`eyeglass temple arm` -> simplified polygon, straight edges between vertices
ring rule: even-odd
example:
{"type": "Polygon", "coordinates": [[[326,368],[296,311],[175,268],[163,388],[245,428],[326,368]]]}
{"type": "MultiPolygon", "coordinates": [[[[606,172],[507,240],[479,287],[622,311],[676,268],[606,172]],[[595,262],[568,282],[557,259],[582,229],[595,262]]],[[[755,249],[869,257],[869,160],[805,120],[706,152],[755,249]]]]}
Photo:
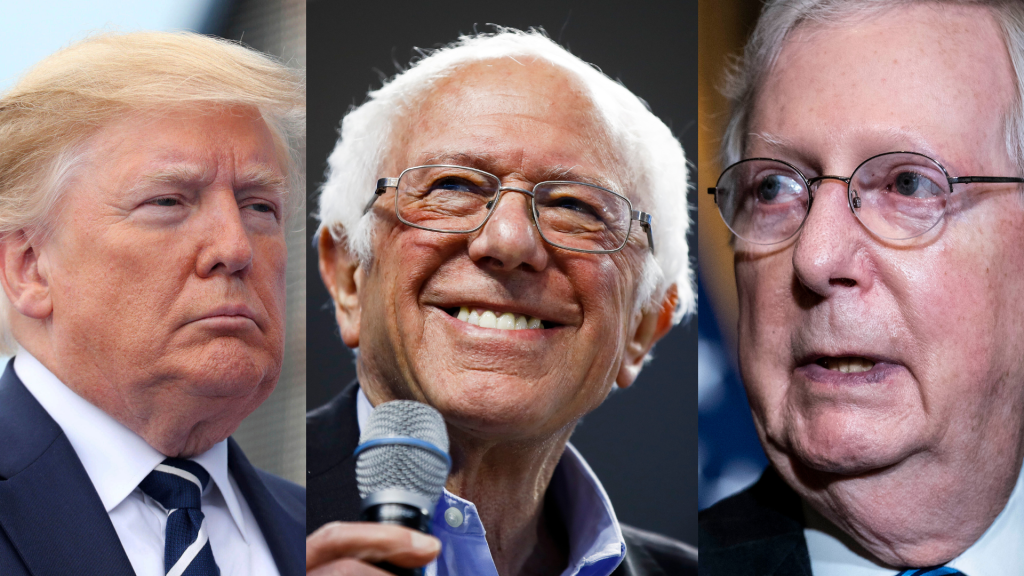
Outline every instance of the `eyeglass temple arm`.
{"type": "Polygon", "coordinates": [[[651,215],[645,212],[637,210],[633,210],[631,215],[633,220],[639,221],[641,226],[646,232],[651,252],[654,255],[654,242],[651,223],[652,217],[651,215]]]}
{"type": "Polygon", "coordinates": [[[949,178],[950,184],[967,183],[1024,183],[1024,178],[1010,177],[994,177],[972,176],[964,177],[949,178]]]}
{"type": "Polygon", "coordinates": [[[373,205],[379,197],[385,193],[387,188],[392,188],[397,187],[398,179],[396,178],[380,178],[377,182],[377,186],[374,194],[366,205],[363,212],[364,215],[369,212],[373,205]]]}

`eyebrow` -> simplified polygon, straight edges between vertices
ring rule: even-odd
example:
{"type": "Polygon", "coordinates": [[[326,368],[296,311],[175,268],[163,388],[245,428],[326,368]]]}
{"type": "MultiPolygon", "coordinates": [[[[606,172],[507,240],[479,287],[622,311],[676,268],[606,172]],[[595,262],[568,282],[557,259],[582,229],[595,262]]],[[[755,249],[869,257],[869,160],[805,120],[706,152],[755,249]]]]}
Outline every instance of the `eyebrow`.
{"type": "MultiPolygon", "coordinates": [[[[202,186],[211,181],[214,175],[210,169],[194,164],[177,164],[145,174],[138,178],[129,189],[129,194],[141,191],[155,184],[166,184],[180,188],[186,188],[202,186]]],[[[286,180],[280,171],[268,165],[262,163],[248,166],[236,172],[232,184],[233,188],[237,191],[256,189],[266,190],[278,197],[286,197],[288,185],[286,180]]]]}
{"type": "MultiPolygon", "coordinates": [[[[923,154],[935,160],[952,172],[953,169],[948,159],[943,157],[931,144],[918,133],[895,127],[856,135],[859,144],[866,144],[877,149],[864,151],[866,155],[861,160],[867,159],[871,155],[888,152],[905,151],[923,154]]],[[[749,132],[747,135],[750,140],[756,139],[766,144],[776,153],[792,155],[790,158],[778,158],[789,161],[805,161],[810,159],[810,155],[803,152],[805,148],[797,144],[792,140],[770,132],[749,132]]],[[[838,136],[833,133],[826,136],[828,146],[839,145],[838,136]]]]}
{"type": "MultiPolygon", "coordinates": [[[[442,151],[434,153],[428,153],[419,157],[419,165],[442,164],[451,164],[479,169],[491,173],[501,162],[498,157],[487,153],[472,154],[457,152],[442,151]]],[[[540,176],[538,182],[547,181],[570,181],[593,185],[623,194],[622,187],[605,177],[601,176],[594,176],[578,172],[575,166],[568,167],[560,165],[541,168],[538,172],[540,176]]]]}

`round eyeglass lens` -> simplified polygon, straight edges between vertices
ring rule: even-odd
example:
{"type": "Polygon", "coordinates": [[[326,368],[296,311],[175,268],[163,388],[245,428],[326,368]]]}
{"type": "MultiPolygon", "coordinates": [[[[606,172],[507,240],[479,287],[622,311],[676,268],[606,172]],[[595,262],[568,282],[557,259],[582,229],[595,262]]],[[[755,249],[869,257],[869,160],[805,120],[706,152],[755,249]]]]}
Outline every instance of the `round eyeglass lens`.
{"type": "Polygon", "coordinates": [[[597,252],[614,252],[625,244],[631,225],[631,206],[627,199],[603,188],[575,182],[543,182],[534,187],[535,216],[540,232],[548,243],[564,248],[597,252]]]}
{"type": "Polygon", "coordinates": [[[473,169],[455,166],[433,165],[408,169],[399,176],[396,197],[396,210],[400,220],[407,224],[430,230],[448,232],[466,232],[474,230],[483,223],[491,209],[501,183],[495,176],[473,169]]]}
{"type": "Polygon", "coordinates": [[[927,157],[916,153],[897,152],[884,154],[867,159],[855,170],[850,183],[850,194],[851,206],[858,219],[873,233],[886,239],[901,240],[917,237],[933,228],[943,217],[951,190],[947,174],[939,164],[927,157]]]}
{"type": "Polygon", "coordinates": [[[741,161],[728,167],[721,175],[716,186],[716,199],[719,210],[726,224],[734,234],[745,241],[756,244],[773,244],[786,240],[798,231],[807,214],[809,197],[805,180],[794,168],[781,161],[760,158],[741,161]]]}

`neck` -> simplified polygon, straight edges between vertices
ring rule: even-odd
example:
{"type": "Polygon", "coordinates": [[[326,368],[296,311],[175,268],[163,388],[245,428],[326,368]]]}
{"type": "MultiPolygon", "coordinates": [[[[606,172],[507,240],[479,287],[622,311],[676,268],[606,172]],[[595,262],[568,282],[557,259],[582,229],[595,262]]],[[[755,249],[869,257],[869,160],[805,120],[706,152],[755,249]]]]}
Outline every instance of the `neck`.
{"type": "Polygon", "coordinates": [[[498,573],[503,576],[562,574],[568,563],[568,548],[564,525],[554,504],[545,505],[545,496],[553,474],[574,426],[569,426],[554,437],[539,440],[493,442],[471,436],[449,427],[454,467],[446,486],[449,491],[474,503],[487,532],[487,541],[498,573]]]}
{"type": "Polygon", "coordinates": [[[810,471],[788,461],[779,467],[783,476],[815,510],[838,527],[880,563],[894,567],[942,565],[959,556],[983,535],[1008,502],[1021,468],[1021,452],[1008,460],[1007,455],[993,456],[991,464],[957,475],[936,473],[937,469],[966,469],[935,461],[925,455],[910,459],[887,469],[857,476],[839,476],[810,471]]]}

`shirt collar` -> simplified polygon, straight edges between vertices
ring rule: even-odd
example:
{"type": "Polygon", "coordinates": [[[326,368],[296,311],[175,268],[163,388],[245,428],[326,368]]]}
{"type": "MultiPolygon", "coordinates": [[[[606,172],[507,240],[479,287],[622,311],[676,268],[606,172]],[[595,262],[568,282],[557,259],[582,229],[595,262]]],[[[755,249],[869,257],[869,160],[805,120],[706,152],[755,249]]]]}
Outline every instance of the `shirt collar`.
{"type": "MultiPolygon", "coordinates": [[[[1005,507],[979,539],[960,555],[944,565],[969,575],[982,574],[989,576],[1014,576],[1019,574],[1019,567],[1024,565],[1024,548],[1019,545],[1024,539],[1024,470],[1018,476],[1015,486],[1005,507]]],[[[899,571],[880,566],[856,551],[858,547],[851,539],[810,507],[804,504],[807,527],[804,531],[813,572],[817,576],[890,576],[899,571]]]]}
{"type": "MultiPolygon", "coordinates": [[[[76,453],[108,513],[116,507],[135,490],[144,478],[167,457],[147,444],[144,439],[103,411],[75,393],[24,348],[19,347],[14,363],[15,372],[24,385],[62,430],[76,453]]],[[[209,451],[192,458],[207,471],[221,493],[232,517],[245,540],[245,525],[235,490],[229,480],[227,462],[227,440],[216,443],[209,451]]]]}
{"type": "MultiPolygon", "coordinates": [[[[610,574],[625,556],[625,544],[621,529],[609,499],[599,480],[576,449],[569,443],[556,467],[549,488],[564,520],[570,547],[568,568],[562,576],[610,574]]],[[[466,535],[485,536],[485,531],[474,504],[449,492],[446,488],[438,501],[432,522],[433,533],[444,541],[466,535]],[[444,518],[445,512],[454,507],[461,512],[463,519],[459,526],[452,528],[444,518]]],[[[360,433],[367,423],[373,408],[361,388],[357,393],[357,417],[360,433]]],[[[490,561],[489,551],[484,546],[475,553],[488,555],[486,560],[490,561]]]]}

